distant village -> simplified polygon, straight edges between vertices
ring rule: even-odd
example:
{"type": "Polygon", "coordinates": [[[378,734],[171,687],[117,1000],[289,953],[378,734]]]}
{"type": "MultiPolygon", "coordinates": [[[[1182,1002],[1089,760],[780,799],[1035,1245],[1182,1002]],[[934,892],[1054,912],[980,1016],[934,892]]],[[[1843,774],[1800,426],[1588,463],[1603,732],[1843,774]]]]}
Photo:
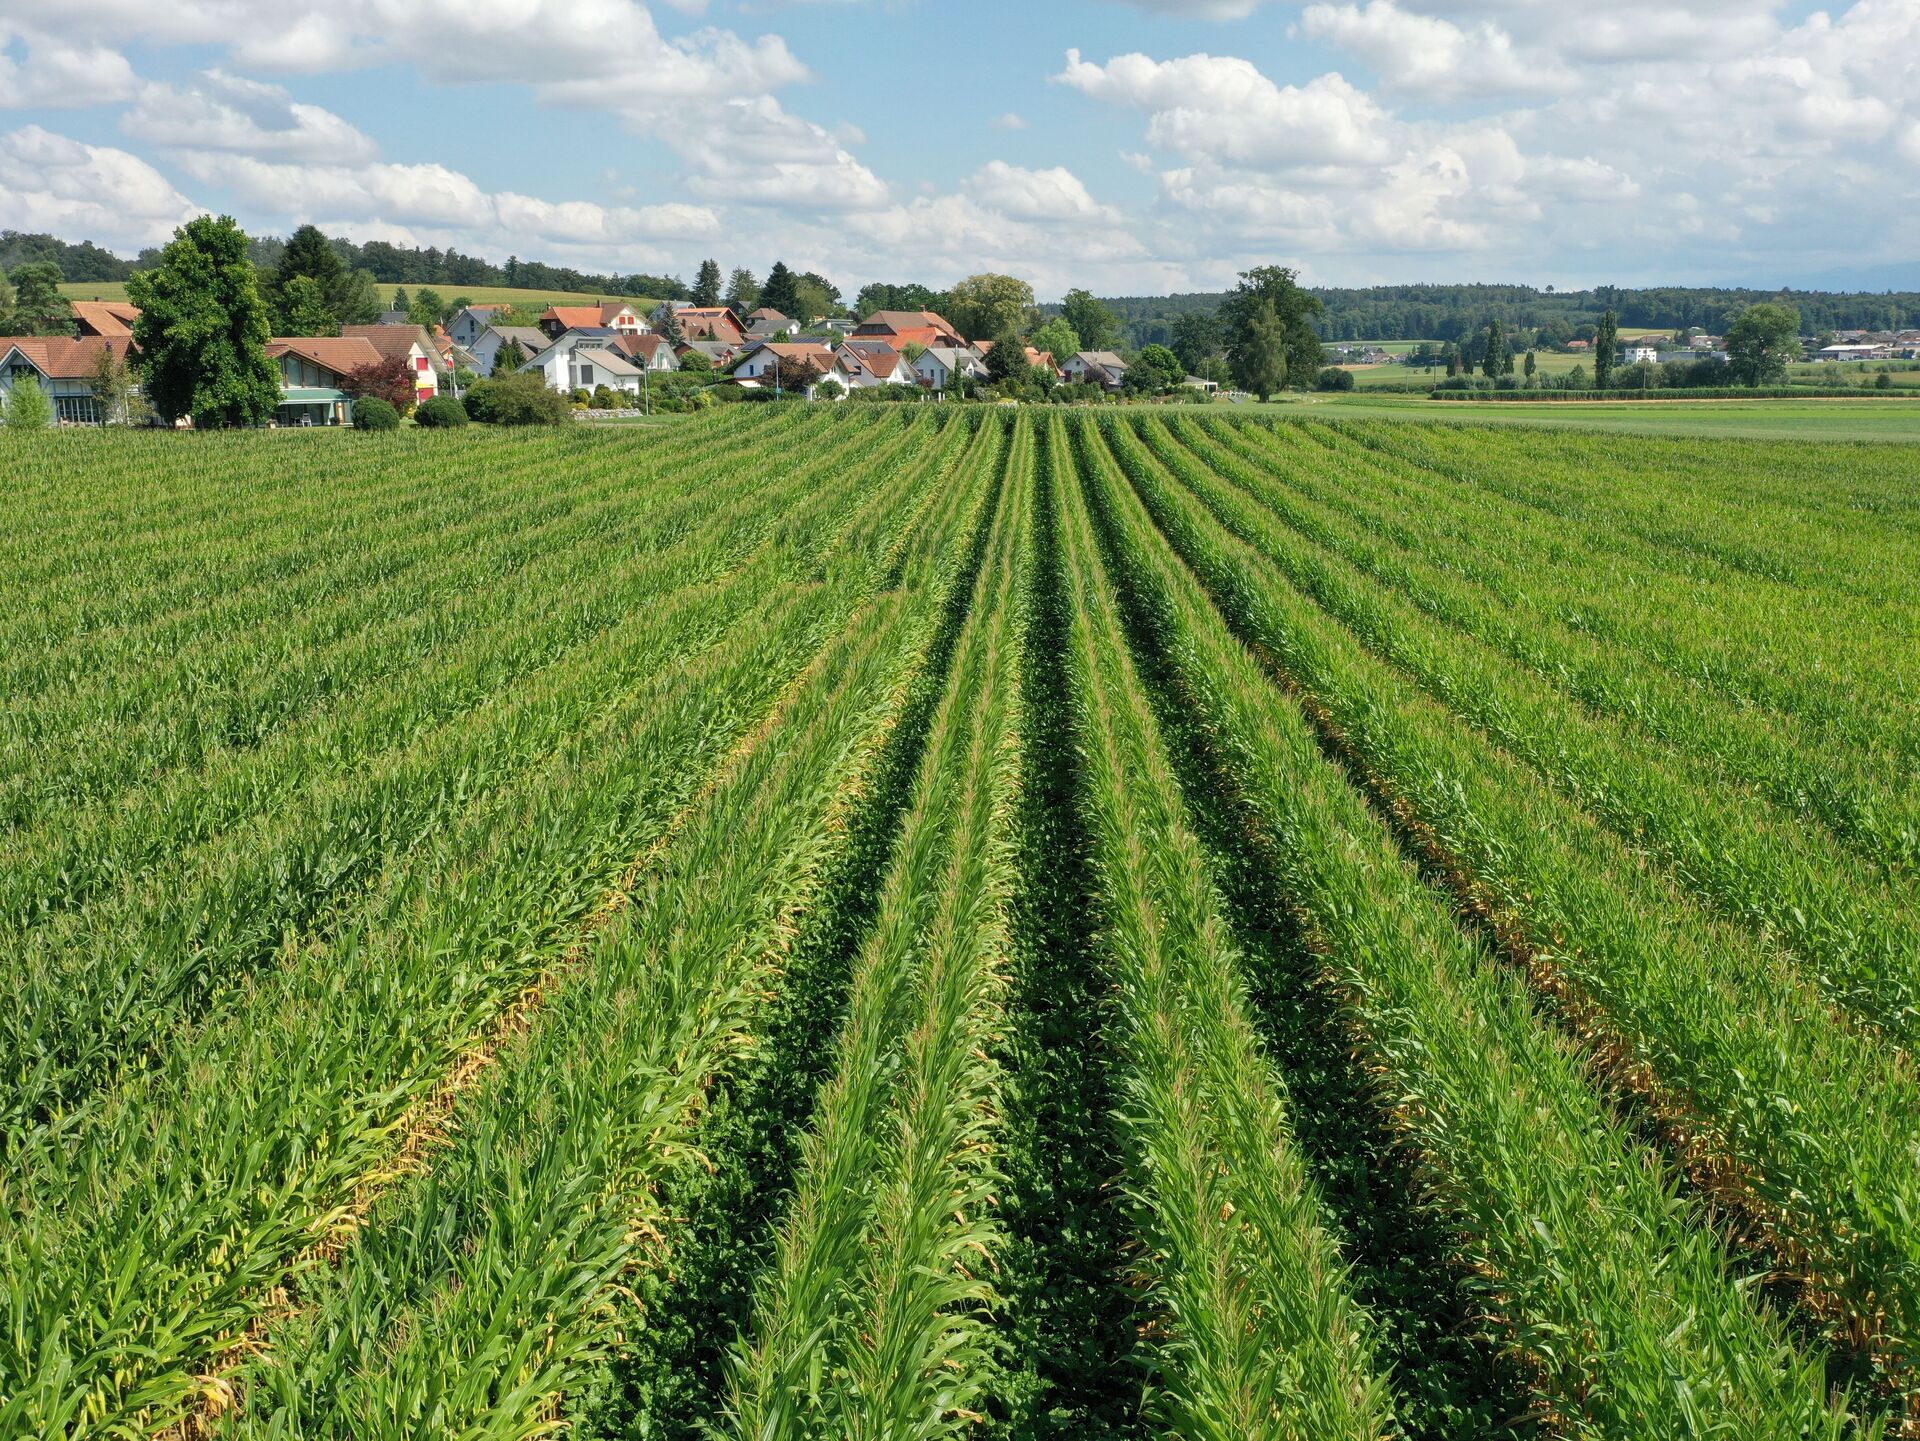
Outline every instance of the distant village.
{"type": "MultiPolygon", "coordinates": [[[[881,310],[860,319],[796,319],[764,306],[743,317],[728,307],[669,300],[644,316],[628,303],[612,300],[596,305],[550,305],[532,326],[508,323],[515,311],[509,304],[473,304],[460,309],[443,325],[421,326],[402,311],[387,311],[371,324],[342,326],[338,335],[275,336],[266,348],[282,379],[276,426],[346,426],[365,387],[360,377],[405,368],[416,405],[463,390],[476,381],[512,373],[533,376],[588,409],[624,408],[645,402],[653,380],[684,369],[705,372],[747,392],[793,393],[814,400],[892,388],[903,398],[937,398],[989,381],[992,340],[969,340],[937,312],[881,310]]],[[[103,366],[128,363],[139,309],[122,301],[74,301],[71,336],[0,337],[0,397],[30,376],[48,396],[59,424],[93,425],[110,419],[99,391],[103,366]]],[[[1026,346],[1023,361],[1053,382],[1117,394],[1125,388],[1129,363],[1113,350],[1083,351],[1063,358],[1026,346]]],[[[1189,376],[1184,383],[1203,395],[1218,392],[1217,381],[1189,376]]]]}

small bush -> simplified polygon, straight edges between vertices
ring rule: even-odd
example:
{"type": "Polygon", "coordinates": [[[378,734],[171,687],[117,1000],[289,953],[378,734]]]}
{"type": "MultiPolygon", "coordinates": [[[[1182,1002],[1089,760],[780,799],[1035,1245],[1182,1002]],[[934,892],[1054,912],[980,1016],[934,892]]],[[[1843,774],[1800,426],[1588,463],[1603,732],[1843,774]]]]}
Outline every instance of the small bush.
{"type": "Polygon", "coordinates": [[[437,396],[419,406],[415,418],[418,425],[431,428],[447,428],[463,426],[469,422],[468,410],[458,398],[451,396],[437,396]]]}
{"type": "Polygon", "coordinates": [[[1354,390],[1356,383],[1355,377],[1351,371],[1337,367],[1326,367],[1319,372],[1316,383],[1316,389],[1325,392],[1341,392],[1354,390]]]}
{"type": "Polygon", "coordinates": [[[514,426],[560,424],[571,418],[568,398],[549,389],[538,374],[528,373],[477,382],[467,397],[467,410],[470,418],[485,423],[514,426]]]}
{"type": "Polygon", "coordinates": [[[368,395],[361,398],[353,406],[352,424],[355,429],[366,431],[392,431],[398,429],[401,419],[399,412],[391,403],[377,396],[368,395]]]}
{"type": "Polygon", "coordinates": [[[5,410],[5,423],[9,429],[30,430],[46,429],[54,417],[52,403],[33,376],[28,375],[16,382],[5,410]]]}

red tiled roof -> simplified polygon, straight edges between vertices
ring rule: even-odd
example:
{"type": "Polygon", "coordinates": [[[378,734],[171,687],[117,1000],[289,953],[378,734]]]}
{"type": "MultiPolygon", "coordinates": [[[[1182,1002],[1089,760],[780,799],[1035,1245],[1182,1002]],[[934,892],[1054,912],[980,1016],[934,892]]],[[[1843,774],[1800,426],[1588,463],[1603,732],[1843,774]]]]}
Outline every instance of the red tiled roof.
{"type": "MultiPolygon", "coordinates": [[[[360,367],[378,364],[384,353],[369,339],[359,336],[335,337],[277,337],[270,340],[267,349],[268,358],[277,359],[288,352],[294,354],[342,377],[360,367]]],[[[352,327],[356,329],[405,329],[405,327],[352,327]]]]}
{"type": "Polygon", "coordinates": [[[131,335],[111,336],[86,336],[78,339],[64,336],[42,337],[0,337],[0,361],[16,349],[48,378],[55,380],[77,380],[90,378],[97,367],[103,350],[108,350],[124,361],[131,349],[131,335]]]}
{"type": "Polygon", "coordinates": [[[738,340],[744,337],[744,333],[732,311],[728,307],[687,308],[676,313],[685,339],[717,339],[738,340]]]}
{"type": "Polygon", "coordinates": [[[356,338],[365,340],[382,356],[389,359],[409,357],[416,345],[428,356],[436,353],[432,338],[422,327],[411,325],[374,325],[344,325],[341,338],[356,338]]]}
{"type": "Polygon", "coordinates": [[[543,324],[550,320],[558,322],[564,329],[590,329],[610,327],[620,314],[631,311],[631,307],[624,302],[607,302],[596,305],[586,306],[551,306],[541,318],[543,324]]]}
{"type": "Polygon", "coordinates": [[[658,350],[667,344],[665,338],[656,334],[623,334],[613,339],[612,345],[631,357],[642,358],[651,364],[658,350]]]}
{"type": "Polygon", "coordinates": [[[131,334],[132,323],[140,316],[139,308],[124,302],[102,301],[71,301],[71,308],[84,336],[126,336],[131,334]]]}
{"type": "Polygon", "coordinates": [[[893,311],[881,310],[866,317],[854,331],[854,336],[879,336],[892,338],[897,347],[909,344],[964,346],[965,342],[954,327],[939,314],[929,311],[893,311]]]}

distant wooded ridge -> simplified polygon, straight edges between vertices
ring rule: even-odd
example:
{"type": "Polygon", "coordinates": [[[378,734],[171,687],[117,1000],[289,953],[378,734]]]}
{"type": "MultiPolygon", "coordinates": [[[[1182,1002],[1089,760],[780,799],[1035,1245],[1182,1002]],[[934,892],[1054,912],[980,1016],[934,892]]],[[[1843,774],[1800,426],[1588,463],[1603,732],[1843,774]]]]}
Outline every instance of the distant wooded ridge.
{"type": "MultiPolygon", "coordinates": [[[[1661,287],[1643,288],[1603,287],[1574,291],[1545,290],[1523,285],[1425,284],[1348,288],[1308,287],[1326,309],[1310,323],[1322,340],[1414,340],[1463,341],[1497,318],[1510,329],[1541,331],[1594,325],[1608,308],[1614,310],[1620,330],[1696,328],[1719,334],[1731,313],[1754,304],[1779,301],[1798,309],[1804,333],[1849,329],[1892,330],[1920,327],[1920,292],[1837,292],[1784,289],[1661,287]]],[[[1134,347],[1171,343],[1175,323],[1182,314],[1216,309],[1226,298],[1224,293],[1193,293],[1159,297],[1118,297],[1103,300],[1121,324],[1126,342],[1134,347]]]]}
{"type": "MultiPolygon", "coordinates": [[[[1604,287],[1564,291],[1522,285],[1418,284],[1348,288],[1310,287],[1326,309],[1311,324],[1322,340],[1464,340],[1497,317],[1511,329],[1543,330],[1591,326],[1611,308],[1622,330],[1697,328],[1718,333],[1732,312],[1761,302],[1782,301],[1799,309],[1804,333],[1849,329],[1890,330],[1920,327],[1920,293],[1704,287],[1604,287]]],[[[500,265],[455,250],[333,240],[349,269],[367,269],[382,285],[508,286],[575,293],[681,299],[691,293],[687,283],[675,276],[595,274],[512,257],[500,265]]],[[[122,281],[159,253],[149,250],[130,262],[90,242],[69,243],[50,235],[0,230],[0,273],[40,260],[57,264],[67,282],[122,281]]],[[[1224,292],[1197,292],[1165,296],[1107,298],[1129,348],[1171,343],[1176,320],[1185,313],[1216,309],[1225,298],[1224,292]]],[[[284,240],[264,236],[251,241],[254,261],[269,268],[277,263],[284,240]]]]}

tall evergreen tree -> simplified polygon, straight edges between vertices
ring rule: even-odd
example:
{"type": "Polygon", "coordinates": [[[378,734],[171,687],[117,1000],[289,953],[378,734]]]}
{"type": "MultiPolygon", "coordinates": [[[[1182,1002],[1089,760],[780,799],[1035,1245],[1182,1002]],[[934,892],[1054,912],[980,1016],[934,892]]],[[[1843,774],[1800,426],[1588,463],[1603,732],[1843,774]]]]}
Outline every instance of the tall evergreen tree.
{"type": "Polygon", "coordinates": [[[157,413],[168,422],[189,415],[198,429],[261,425],[271,418],[280,399],[280,374],[264,350],[269,336],[267,308],[258,290],[258,272],[248,256],[248,238],[231,217],[200,216],[178,229],[154,269],[134,274],[127,283],[129,299],[143,311],[134,326],[134,344],[140,353],[146,396],[157,413]]]}
{"type": "MultiPolygon", "coordinates": [[[[286,298],[291,282],[303,277],[314,282],[325,305],[332,309],[336,323],[352,285],[352,277],[332,241],[314,225],[308,224],[297,228],[283,249],[270,286],[269,301],[279,322],[284,326],[292,308],[286,298]]],[[[282,334],[317,334],[330,332],[288,328],[282,334]]]]}
{"type": "Polygon", "coordinates": [[[723,290],[722,272],[716,260],[710,258],[701,262],[691,296],[692,305],[699,308],[710,308],[721,304],[723,290]]]}
{"type": "Polygon", "coordinates": [[[796,282],[798,277],[782,262],[777,260],[770,271],[759,297],[759,306],[770,308],[789,318],[797,316],[801,307],[796,282]]]}
{"type": "Polygon", "coordinates": [[[72,334],[73,314],[70,304],[60,292],[63,277],[59,266],[51,261],[37,261],[17,266],[11,275],[15,292],[12,308],[11,323],[14,333],[28,335],[68,335],[72,334]]]}
{"type": "Polygon", "coordinates": [[[745,268],[737,268],[731,272],[724,302],[737,315],[743,318],[759,307],[761,300],[761,287],[753,273],[745,268]]]}
{"type": "Polygon", "coordinates": [[[1617,345],[1617,315],[1612,309],[1608,309],[1603,315],[1596,331],[1594,342],[1594,368],[1595,388],[1601,390],[1608,389],[1615,366],[1617,345]]]}

